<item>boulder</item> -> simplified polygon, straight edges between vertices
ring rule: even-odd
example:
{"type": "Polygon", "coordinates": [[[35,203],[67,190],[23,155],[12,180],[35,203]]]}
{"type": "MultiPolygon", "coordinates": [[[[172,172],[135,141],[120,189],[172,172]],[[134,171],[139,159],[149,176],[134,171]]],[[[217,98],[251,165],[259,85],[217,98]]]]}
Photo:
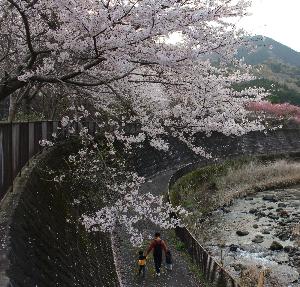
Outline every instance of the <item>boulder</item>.
{"type": "Polygon", "coordinates": [[[235,270],[236,271],[238,272],[242,270],[246,270],[248,268],[246,266],[240,263],[236,263],[238,264],[233,264],[231,265],[235,270]]]}
{"type": "Polygon", "coordinates": [[[238,245],[232,244],[229,246],[229,250],[232,252],[236,252],[239,247],[238,245]]]}
{"type": "Polygon", "coordinates": [[[281,210],[279,213],[280,216],[283,217],[289,217],[289,213],[285,210],[281,210]]]}
{"type": "Polygon", "coordinates": [[[236,230],[236,234],[239,236],[246,236],[250,233],[247,231],[238,230],[237,232],[236,230]]]}
{"type": "Polygon", "coordinates": [[[270,213],[269,212],[268,217],[274,220],[278,220],[279,218],[280,217],[272,213],[270,213]]]}
{"type": "Polygon", "coordinates": [[[252,239],[252,242],[257,243],[262,243],[264,241],[264,237],[261,235],[256,235],[254,239],[252,239]]]}
{"type": "Polygon", "coordinates": [[[295,248],[292,246],[285,246],[284,249],[285,252],[289,253],[293,256],[295,252],[295,248]]]}
{"type": "Polygon", "coordinates": [[[276,202],[279,200],[273,195],[265,195],[263,198],[263,200],[271,202],[276,202]]]}
{"type": "Polygon", "coordinates": [[[284,249],[283,248],[283,247],[279,242],[275,241],[274,240],[270,246],[270,250],[275,251],[284,249]]]}
{"type": "Polygon", "coordinates": [[[257,213],[257,216],[261,218],[261,217],[265,217],[267,215],[263,212],[261,211],[257,213]]]}
{"type": "Polygon", "coordinates": [[[289,239],[290,237],[290,235],[286,233],[283,233],[279,235],[278,238],[283,241],[285,241],[289,239]]]}
{"type": "Polygon", "coordinates": [[[249,213],[251,214],[255,214],[259,211],[257,209],[253,208],[249,210],[249,213]]]}

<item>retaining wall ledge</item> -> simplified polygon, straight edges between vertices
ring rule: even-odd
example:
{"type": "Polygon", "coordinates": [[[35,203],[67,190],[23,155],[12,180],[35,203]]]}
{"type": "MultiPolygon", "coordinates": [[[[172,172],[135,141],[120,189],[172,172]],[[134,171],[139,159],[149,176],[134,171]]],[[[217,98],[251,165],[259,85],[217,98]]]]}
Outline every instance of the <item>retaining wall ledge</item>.
{"type": "Polygon", "coordinates": [[[37,162],[42,159],[46,155],[47,151],[44,153],[39,155],[31,159],[29,164],[22,169],[22,176],[16,178],[14,181],[13,187],[11,187],[4,197],[0,202],[0,287],[12,287],[10,280],[7,273],[10,267],[11,262],[9,256],[11,249],[11,239],[10,230],[13,219],[13,216],[18,205],[22,194],[24,192],[25,186],[37,162]]]}

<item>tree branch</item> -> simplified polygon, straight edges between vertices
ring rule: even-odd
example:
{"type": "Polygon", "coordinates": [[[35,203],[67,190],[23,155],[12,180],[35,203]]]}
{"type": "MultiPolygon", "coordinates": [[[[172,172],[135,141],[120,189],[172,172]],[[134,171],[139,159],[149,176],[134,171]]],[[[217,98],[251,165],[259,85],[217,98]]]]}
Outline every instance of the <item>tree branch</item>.
{"type": "Polygon", "coordinates": [[[26,38],[27,45],[30,52],[31,56],[30,60],[27,66],[29,69],[32,67],[36,59],[37,55],[33,47],[31,39],[31,35],[29,22],[26,15],[19,5],[18,5],[12,0],[7,0],[9,3],[15,7],[21,16],[23,21],[25,30],[26,38]]]}
{"type": "Polygon", "coordinates": [[[182,86],[185,84],[181,83],[176,83],[168,82],[157,80],[130,80],[127,82],[138,83],[154,83],[168,85],[178,86],[182,86]]]}

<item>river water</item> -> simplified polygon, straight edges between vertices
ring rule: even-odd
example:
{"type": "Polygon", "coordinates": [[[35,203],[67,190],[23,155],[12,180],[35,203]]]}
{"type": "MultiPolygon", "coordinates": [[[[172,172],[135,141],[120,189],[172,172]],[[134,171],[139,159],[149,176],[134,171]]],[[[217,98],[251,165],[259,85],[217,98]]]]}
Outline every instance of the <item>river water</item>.
{"type": "Polygon", "coordinates": [[[226,268],[236,277],[240,277],[241,273],[252,268],[266,271],[266,286],[300,287],[300,247],[299,232],[300,216],[300,186],[292,188],[260,192],[250,196],[236,200],[232,206],[220,209],[212,213],[205,219],[199,221],[194,229],[194,232],[197,238],[211,253],[215,257],[220,261],[222,259],[226,268]],[[280,250],[270,250],[272,243],[274,248],[280,250]]]}

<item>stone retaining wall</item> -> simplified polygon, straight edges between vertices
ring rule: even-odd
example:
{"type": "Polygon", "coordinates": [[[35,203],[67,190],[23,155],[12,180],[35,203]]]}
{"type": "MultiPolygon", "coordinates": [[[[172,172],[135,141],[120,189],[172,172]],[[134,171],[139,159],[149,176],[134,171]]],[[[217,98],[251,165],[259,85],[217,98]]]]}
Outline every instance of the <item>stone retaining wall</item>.
{"type": "Polygon", "coordinates": [[[90,234],[78,223],[77,212],[71,202],[71,197],[64,191],[56,189],[54,183],[46,180],[45,167],[58,165],[62,155],[65,151],[57,149],[53,152],[46,151],[31,162],[30,166],[23,170],[23,174],[15,180],[13,191],[7,193],[0,205],[0,287],[6,287],[10,286],[17,287],[35,287],[58,286],[62,287],[87,286],[108,287],[118,286],[118,282],[111,247],[110,237],[100,233],[90,234]]]}
{"type": "MultiPolygon", "coordinates": [[[[199,133],[196,137],[195,143],[204,147],[207,151],[211,153],[214,158],[224,159],[244,155],[253,155],[273,153],[283,153],[295,151],[300,151],[300,129],[296,128],[286,128],[265,132],[251,132],[240,137],[228,136],[218,133],[214,133],[209,137],[199,133]]],[[[202,157],[198,156],[188,149],[184,144],[173,138],[169,138],[170,150],[167,152],[159,152],[150,146],[146,144],[144,148],[136,151],[133,163],[139,173],[148,176],[154,174],[162,170],[177,166],[182,166],[188,163],[194,163],[207,161],[202,157]]]]}

